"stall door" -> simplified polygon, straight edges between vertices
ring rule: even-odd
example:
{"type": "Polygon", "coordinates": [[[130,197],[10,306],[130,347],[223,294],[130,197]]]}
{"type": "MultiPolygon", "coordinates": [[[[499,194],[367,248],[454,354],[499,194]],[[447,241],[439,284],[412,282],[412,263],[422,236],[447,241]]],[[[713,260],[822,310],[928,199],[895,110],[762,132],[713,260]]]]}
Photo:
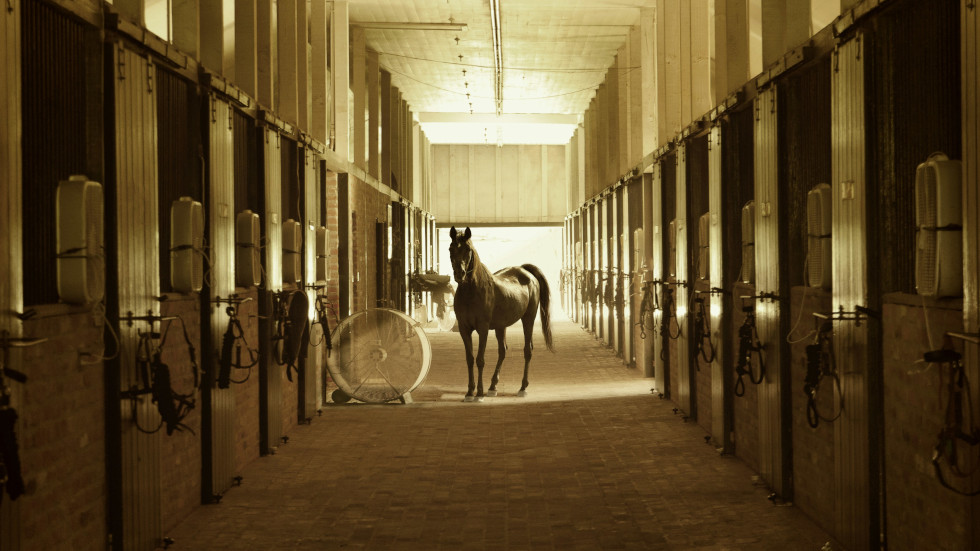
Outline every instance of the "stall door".
{"type": "MultiPolygon", "coordinates": [[[[310,308],[309,316],[312,322],[315,314],[317,293],[326,293],[316,288],[321,282],[317,282],[316,269],[317,254],[316,247],[316,229],[325,223],[320,219],[322,195],[320,171],[320,157],[311,148],[304,148],[304,157],[303,218],[305,222],[303,230],[304,235],[303,242],[304,260],[303,279],[306,284],[305,291],[308,296],[310,308]]],[[[302,362],[298,385],[298,412],[301,421],[312,419],[316,413],[317,374],[324,367],[326,345],[320,326],[311,324],[309,346],[305,358],[302,362]]]]}
{"type": "MultiPolygon", "coordinates": [[[[234,135],[233,128],[234,112],[228,103],[212,95],[209,99],[210,103],[208,126],[209,138],[209,190],[208,211],[210,256],[210,340],[213,350],[211,358],[220,359],[220,344],[230,321],[226,311],[227,303],[215,302],[220,298],[227,299],[235,293],[234,254],[235,243],[234,210],[234,135]]],[[[210,384],[210,426],[205,429],[205,437],[209,437],[210,455],[209,475],[211,481],[210,495],[221,495],[230,487],[235,476],[235,392],[233,388],[222,389],[210,384]]]]}
{"type": "MultiPolygon", "coordinates": [[[[862,52],[864,36],[860,35],[839,45],[834,53],[832,80],[832,160],[833,217],[832,230],[833,269],[832,274],[833,310],[852,314],[868,304],[866,202],[865,66],[862,52]]],[[[834,425],[836,472],[836,534],[847,549],[869,549],[877,538],[878,515],[872,515],[872,471],[869,433],[869,321],[857,322],[857,315],[845,314],[834,320],[834,342],[837,366],[841,379],[842,400],[845,406],[840,418],[834,425]]]]}
{"type": "MultiPolygon", "coordinates": [[[[21,323],[10,313],[23,311],[23,283],[21,265],[21,187],[22,183],[21,164],[22,155],[21,134],[21,44],[20,25],[21,17],[19,0],[13,0],[7,10],[0,10],[0,81],[6,82],[7,92],[0,100],[0,331],[7,331],[13,338],[21,335],[21,323]]],[[[22,499],[11,501],[4,495],[4,500],[0,508],[0,549],[20,550],[20,520],[22,499]]],[[[11,406],[16,410],[19,405],[21,388],[16,384],[10,386],[13,393],[11,406]]],[[[19,355],[11,354],[10,362],[19,362],[19,355]]],[[[6,367],[21,370],[20,366],[16,364],[6,367]]]]}
{"type": "Polygon", "coordinates": [[[263,217],[265,254],[263,259],[265,272],[263,286],[259,293],[260,299],[260,345],[265,350],[260,350],[260,448],[263,454],[274,453],[283,434],[282,419],[282,386],[280,368],[272,361],[271,338],[274,323],[272,319],[273,295],[282,291],[283,272],[282,267],[282,239],[281,222],[282,208],[281,175],[282,159],[280,134],[274,129],[262,128],[264,172],[264,210],[263,217]]]}
{"type": "MultiPolygon", "coordinates": [[[[653,290],[654,295],[659,295],[664,285],[666,268],[664,264],[664,235],[662,196],[662,170],[661,161],[654,164],[651,186],[652,221],[652,275],[653,281],[657,282],[653,290]]],[[[669,399],[669,371],[663,357],[663,351],[667,344],[659,335],[661,325],[664,318],[662,309],[657,308],[653,313],[654,318],[653,323],[655,328],[652,335],[647,335],[654,340],[651,352],[654,359],[654,388],[669,399]]]]}
{"type": "MultiPolygon", "coordinates": [[[[119,372],[118,391],[124,392],[144,384],[136,361],[142,338],[151,329],[159,329],[159,325],[140,320],[130,322],[123,318],[138,316],[160,316],[159,302],[154,299],[160,295],[159,275],[157,129],[155,88],[148,85],[155,70],[151,61],[117,43],[113,47],[113,66],[106,70],[111,81],[114,100],[114,126],[105,130],[115,133],[115,226],[112,231],[117,237],[117,301],[121,320],[119,330],[119,372]]],[[[118,513],[121,517],[121,549],[154,550],[162,537],[160,466],[161,434],[142,432],[159,426],[160,418],[155,404],[149,398],[123,397],[119,409],[121,498],[118,513]]]]}
{"type": "Polygon", "coordinates": [[[726,342],[723,332],[726,317],[725,306],[729,302],[723,294],[714,290],[729,288],[724,278],[725,265],[723,226],[726,221],[722,219],[723,206],[722,201],[722,157],[721,126],[716,124],[710,131],[708,139],[709,219],[709,278],[711,290],[710,305],[711,342],[715,350],[714,358],[711,364],[711,384],[712,416],[711,423],[714,445],[727,452],[731,449],[730,437],[732,422],[732,393],[729,389],[731,379],[726,368],[724,347],[726,342]]]}
{"type": "Polygon", "coordinates": [[[689,272],[689,261],[687,232],[688,218],[686,144],[680,143],[676,153],[675,216],[675,261],[676,271],[675,276],[677,284],[675,293],[677,325],[680,329],[677,341],[677,358],[670,359],[677,362],[679,379],[676,386],[677,392],[675,399],[681,409],[693,418],[697,412],[696,405],[695,378],[690,350],[689,329],[687,308],[690,302],[690,294],[693,287],[693,276],[689,272]]]}
{"type": "Polygon", "coordinates": [[[789,420],[785,406],[789,396],[785,396],[781,354],[783,340],[780,333],[779,229],[777,91],[774,85],[759,94],[755,101],[756,114],[754,151],[756,212],[756,235],[755,240],[757,297],[755,301],[756,322],[759,338],[765,348],[760,354],[764,358],[765,372],[758,389],[759,421],[759,461],[761,474],[778,495],[785,496],[788,489],[788,441],[784,432],[788,427],[789,420]]]}

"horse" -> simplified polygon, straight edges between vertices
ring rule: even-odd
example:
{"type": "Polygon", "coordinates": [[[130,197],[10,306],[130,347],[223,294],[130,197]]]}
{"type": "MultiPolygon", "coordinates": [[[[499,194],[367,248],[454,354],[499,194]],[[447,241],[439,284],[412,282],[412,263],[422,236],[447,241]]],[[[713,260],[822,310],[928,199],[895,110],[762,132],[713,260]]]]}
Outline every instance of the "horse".
{"type": "Polygon", "coordinates": [[[465,402],[484,401],[483,377],[484,357],[489,329],[494,329],[498,344],[498,358],[487,396],[496,396],[500,369],[506,354],[506,329],[520,320],[524,331],[524,376],[518,397],[526,396],[529,364],[532,356],[534,324],[539,306],[545,343],[550,351],[554,352],[550,323],[550,292],[548,283],[540,269],[531,264],[504,268],[492,274],[480,259],[470,240],[472,234],[469,227],[461,234],[453,226],[450,230],[451,243],[449,249],[454,278],[458,285],[455,296],[454,309],[466,353],[469,381],[465,402]],[[474,363],[472,333],[475,329],[479,338],[478,351],[475,360],[479,373],[478,380],[474,380],[474,363]]]}

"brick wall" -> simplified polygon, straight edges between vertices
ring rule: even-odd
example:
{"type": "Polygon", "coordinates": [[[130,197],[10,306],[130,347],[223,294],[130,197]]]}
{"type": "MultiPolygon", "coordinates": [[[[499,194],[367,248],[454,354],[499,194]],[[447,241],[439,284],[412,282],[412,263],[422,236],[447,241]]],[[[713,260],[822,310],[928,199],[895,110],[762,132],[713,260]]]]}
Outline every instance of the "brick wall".
{"type": "MultiPolygon", "coordinates": [[[[744,387],[744,396],[734,396],[733,415],[733,444],[735,455],[745,462],[747,466],[755,471],[759,470],[758,406],[757,395],[757,388],[745,375],[743,379],[744,387]]],[[[735,362],[739,361],[737,357],[739,347],[738,330],[745,320],[745,315],[742,311],[742,301],[739,296],[750,296],[755,294],[755,286],[738,283],[734,283],[732,293],[732,339],[729,345],[733,347],[735,362]]],[[[734,385],[737,380],[737,375],[733,366],[731,370],[734,385]]]]}
{"type": "MultiPolygon", "coordinates": [[[[202,404],[200,392],[194,388],[194,375],[180,322],[175,320],[163,323],[166,336],[161,357],[170,370],[171,386],[176,393],[187,394],[193,390],[196,406],[183,421],[189,430],[177,431],[168,436],[165,427],[158,432],[161,441],[161,510],[162,524],[165,528],[174,526],[201,502],[201,474],[202,470],[201,441],[202,404]]],[[[195,350],[197,362],[201,361],[200,302],[197,293],[185,295],[169,294],[161,305],[161,316],[180,316],[195,350]]]]}
{"type": "Polygon", "coordinates": [[[22,549],[99,549],[104,547],[106,528],[105,410],[103,353],[113,354],[116,343],[106,342],[107,353],[102,349],[102,320],[95,321],[91,313],[58,305],[34,307],[38,314],[24,324],[24,335],[37,338],[48,337],[47,342],[24,350],[22,369],[29,378],[25,384],[11,383],[21,388],[18,433],[22,471],[29,493],[20,498],[23,514],[22,549]]]}
{"type": "MultiPolygon", "coordinates": [[[[945,418],[945,385],[939,381],[942,372],[948,380],[949,371],[915,362],[930,348],[924,313],[927,317],[934,348],[943,346],[943,335],[949,331],[962,331],[962,307],[955,301],[928,301],[925,311],[920,297],[900,294],[886,295],[883,307],[884,412],[886,519],[887,538],[890,549],[971,549],[971,506],[976,506],[976,500],[960,496],[941,486],[934,474],[931,457],[945,418]]],[[[951,341],[961,352],[962,342],[951,341]]]]}
{"type": "MultiPolygon", "coordinates": [[[[791,340],[796,341],[790,345],[790,374],[791,380],[792,428],[794,503],[823,528],[829,531],[833,529],[835,511],[834,492],[835,485],[834,470],[834,424],[821,421],[816,428],[811,428],[806,421],[807,397],[803,390],[806,373],[806,346],[813,342],[814,312],[830,312],[832,308],[832,297],[830,292],[820,289],[793,287],[791,291],[790,318],[795,330],[791,335],[791,340]]],[[[817,395],[818,410],[824,417],[833,417],[836,413],[834,406],[836,390],[831,379],[824,377],[817,395]]]]}

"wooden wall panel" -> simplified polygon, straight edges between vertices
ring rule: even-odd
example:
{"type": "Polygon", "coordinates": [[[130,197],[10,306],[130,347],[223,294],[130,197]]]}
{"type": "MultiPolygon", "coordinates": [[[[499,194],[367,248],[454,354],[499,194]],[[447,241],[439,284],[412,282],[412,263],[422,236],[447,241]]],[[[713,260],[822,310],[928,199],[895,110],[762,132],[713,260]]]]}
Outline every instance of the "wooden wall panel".
{"type": "MultiPolygon", "coordinates": [[[[154,298],[160,295],[159,273],[156,100],[154,89],[146,85],[155,69],[147,59],[120,45],[115,45],[113,60],[114,68],[115,126],[113,130],[116,138],[115,163],[116,221],[118,290],[119,316],[152,314],[159,315],[159,304],[154,298]]],[[[161,538],[160,435],[141,432],[137,426],[151,430],[161,422],[155,405],[149,400],[124,400],[121,408],[122,524],[122,548],[153,551],[161,538]]],[[[136,361],[141,332],[148,330],[146,322],[123,323],[119,327],[120,392],[141,387],[143,383],[136,361]]]]}
{"type": "MultiPolygon", "coordinates": [[[[211,264],[209,278],[211,298],[228,297],[235,292],[234,256],[235,252],[234,141],[233,122],[234,112],[227,102],[212,96],[208,99],[211,103],[209,127],[209,195],[207,205],[211,264]]],[[[211,421],[211,495],[223,494],[232,484],[235,473],[235,390],[214,387],[210,389],[211,421]]],[[[220,359],[220,343],[230,320],[224,307],[216,306],[210,311],[212,352],[211,358],[220,359]]]]}
{"type": "MultiPolygon", "coordinates": [[[[859,34],[854,38],[839,45],[836,51],[832,76],[832,99],[833,215],[832,234],[833,266],[832,273],[833,311],[855,312],[858,306],[868,306],[866,191],[865,62],[865,35],[859,34]]],[[[853,320],[834,321],[834,350],[841,379],[842,400],[846,406],[838,421],[834,423],[836,456],[836,533],[842,544],[851,549],[870,549],[877,538],[878,515],[872,515],[872,471],[869,435],[869,334],[867,321],[859,325],[853,320]]]]}
{"type": "Polygon", "coordinates": [[[784,403],[786,398],[781,353],[784,343],[780,328],[781,303],[771,297],[780,293],[780,214],[778,149],[779,145],[777,91],[775,85],[761,92],[756,99],[755,150],[755,162],[756,234],[755,239],[757,295],[771,295],[754,301],[759,340],[767,347],[762,353],[766,367],[764,377],[759,386],[759,442],[760,471],[773,490],[781,496],[788,491],[787,479],[788,475],[783,438],[784,423],[788,423],[784,403]]]}
{"type": "MultiPolygon", "coordinates": [[[[20,0],[13,0],[9,10],[0,11],[0,80],[6,83],[7,91],[0,99],[0,330],[7,331],[14,337],[21,335],[21,323],[9,312],[21,312],[23,305],[22,247],[21,200],[22,169],[21,116],[21,40],[20,25],[21,19],[20,0]]],[[[0,511],[0,549],[20,550],[20,520],[22,500],[12,502],[6,499],[0,511]]],[[[16,408],[20,407],[20,385],[11,385],[13,394],[11,406],[16,408]]],[[[19,354],[12,354],[10,368],[20,370],[19,354]]]]}
{"type": "Polygon", "coordinates": [[[471,146],[473,161],[470,174],[474,176],[479,175],[479,182],[472,182],[469,187],[473,194],[474,201],[471,207],[472,219],[478,222],[493,222],[496,218],[495,202],[497,183],[498,157],[499,147],[489,146],[471,146]]]}

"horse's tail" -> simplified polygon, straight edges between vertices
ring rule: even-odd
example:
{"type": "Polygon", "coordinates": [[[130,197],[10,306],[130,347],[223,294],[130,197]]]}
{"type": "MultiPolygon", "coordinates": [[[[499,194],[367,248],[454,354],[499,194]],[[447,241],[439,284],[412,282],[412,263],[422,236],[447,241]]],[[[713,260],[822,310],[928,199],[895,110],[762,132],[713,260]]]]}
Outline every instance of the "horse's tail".
{"type": "Polygon", "coordinates": [[[545,277],[539,268],[531,264],[525,264],[521,267],[532,274],[538,281],[540,289],[540,300],[539,300],[542,329],[547,347],[550,351],[555,352],[550,325],[550,290],[549,285],[545,277]]]}

